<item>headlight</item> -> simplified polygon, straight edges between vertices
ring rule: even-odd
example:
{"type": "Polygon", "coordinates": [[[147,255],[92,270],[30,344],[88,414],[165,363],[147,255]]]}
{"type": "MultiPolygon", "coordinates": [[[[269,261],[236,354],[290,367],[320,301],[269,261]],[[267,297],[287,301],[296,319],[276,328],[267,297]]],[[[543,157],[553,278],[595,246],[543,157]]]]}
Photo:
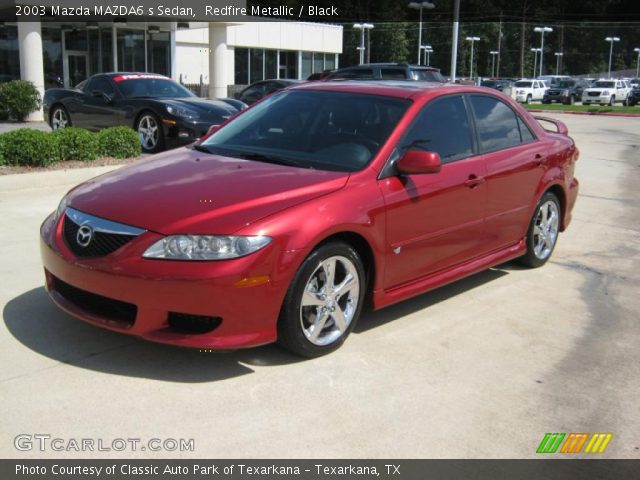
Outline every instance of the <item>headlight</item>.
{"type": "Polygon", "coordinates": [[[568,90],[564,90],[561,92],[562,96],[567,96],[569,95],[569,91],[568,90]]]}
{"type": "Polygon", "coordinates": [[[167,105],[166,108],[167,112],[172,115],[184,118],[194,119],[199,117],[199,115],[196,111],[183,107],[179,106],[167,105]]]}
{"type": "Polygon", "coordinates": [[[60,218],[64,212],[67,206],[67,196],[65,195],[61,200],[55,212],[54,219],[54,223],[57,223],[60,218]]]}
{"type": "Polygon", "coordinates": [[[271,237],[263,236],[244,236],[174,235],[163,238],[152,245],[144,252],[143,257],[148,258],[184,260],[220,260],[241,257],[255,252],[265,247],[272,241],[271,237]]]}
{"type": "Polygon", "coordinates": [[[605,90],[601,92],[601,96],[607,96],[609,95],[609,91],[605,90]]]}

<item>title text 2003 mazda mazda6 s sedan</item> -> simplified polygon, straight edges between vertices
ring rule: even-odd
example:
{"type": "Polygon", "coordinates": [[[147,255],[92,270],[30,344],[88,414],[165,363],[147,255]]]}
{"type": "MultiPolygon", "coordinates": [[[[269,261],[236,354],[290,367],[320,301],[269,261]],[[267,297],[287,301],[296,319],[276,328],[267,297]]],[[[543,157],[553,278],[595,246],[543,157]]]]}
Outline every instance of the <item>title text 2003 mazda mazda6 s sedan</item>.
{"type": "Polygon", "coordinates": [[[318,82],[280,91],[241,113],[194,147],[166,152],[91,180],[71,190],[41,226],[41,248],[48,290],[53,300],[69,313],[98,326],[160,342],[191,347],[222,349],[253,346],[276,341],[297,354],[312,357],[337,349],[353,329],[365,303],[380,308],[514,258],[532,267],[543,265],[552,254],[559,232],[567,227],[579,187],[573,171],[579,153],[562,122],[554,121],[557,133],[550,133],[508,97],[481,87],[350,82],[318,82]]]}

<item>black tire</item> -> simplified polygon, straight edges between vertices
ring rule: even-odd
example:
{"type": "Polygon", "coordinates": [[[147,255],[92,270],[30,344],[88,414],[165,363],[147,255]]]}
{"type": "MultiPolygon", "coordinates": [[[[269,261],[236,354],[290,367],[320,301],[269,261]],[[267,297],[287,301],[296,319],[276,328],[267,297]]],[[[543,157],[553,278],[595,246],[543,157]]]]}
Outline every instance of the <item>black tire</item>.
{"type": "Polygon", "coordinates": [[[552,102],[550,100],[544,99],[540,102],[543,104],[551,104],[552,102]]]}
{"type": "Polygon", "coordinates": [[[530,222],[525,241],[526,241],[527,253],[518,259],[521,264],[531,268],[536,268],[545,264],[551,256],[555,247],[559,235],[562,212],[559,200],[556,195],[551,192],[546,192],[537,204],[530,222]],[[539,238],[538,232],[540,231],[541,216],[546,215],[542,209],[550,202],[555,206],[556,220],[555,234],[552,240],[550,239],[546,248],[541,251],[537,248],[538,244],[543,244],[539,238]]]}
{"type": "Polygon", "coordinates": [[[53,131],[60,129],[67,128],[72,126],[71,118],[68,112],[64,106],[60,104],[56,104],[51,110],[50,115],[50,125],[53,131]],[[62,125],[59,123],[64,119],[65,119],[62,125]]]}
{"type": "Polygon", "coordinates": [[[608,105],[609,106],[613,106],[615,102],[615,95],[612,95],[610,98],[608,105]]]}
{"type": "Polygon", "coordinates": [[[144,111],[139,114],[134,127],[134,130],[139,134],[141,146],[144,153],[155,153],[164,149],[164,134],[162,125],[157,115],[150,111],[144,111]],[[147,135],[141,133],[143,129],[149,134],[147,135]],[[152,131],[154,125],[156,129],[152,131]],[[155,138],[151,138],[152,134],[155,138]]]}
{"type": "Polygon", "coordinates": [[[529,95],[527,95],[525,102],[526,104],[530,104],[532,100],[532,97],[530,93],[529,95]]]}
{"type": "MultiPolygon", "coordinates": [[[[318,357],[334,351],[341,346],[355,326],[363,306],[366,289],[366,276],[364,266],[357,252],[350,246],[341,242],[332,242],[320,246],[307,257],[298,270],[291,283],[283,304],[278,322],[278,343],[288,351],[306,358],[318,357]],[[324,276],[325,282],[327,277],[323,268],[324,262],[330,263],[335,261],[333,286],[338,279],[344,280],[348,272],[345,266],[352,267],[352,272],[357,273],[357,285],[352,284],[352,289],[358,293],[355,303],[351,292],[335,295],[321,295],[326,291],[327,283],[322,287],[322,291],[318,290],[324,276]],[[327,300],[344,315],[343,305],[349,310],[350,320],[342,332],[334,318],[334,313],[328,313],[327,300]],[[304,291],[311,292],[314,299],[321,303],[315,306],[302,306],[304,291]],[[316,339],[312,340],[314,330],[309,331],[320,319],[322,314],[325,318],[316,339]],[[338,267],[339,259],[344,259],[345,263],[338,267]],[[309,288],[315,284],[315,291],[309,288]],[[321,299],[324,296],[330,300],[321,299]]],[[[341,315],[342,320],[348,317],[341,315]]]]}
{"type": "Polygon", "coordinates": [[[570,95],[569,99],[569,103],[567,104],[572,105],[575,103],[576,99],[574,95],[570,95]]]}

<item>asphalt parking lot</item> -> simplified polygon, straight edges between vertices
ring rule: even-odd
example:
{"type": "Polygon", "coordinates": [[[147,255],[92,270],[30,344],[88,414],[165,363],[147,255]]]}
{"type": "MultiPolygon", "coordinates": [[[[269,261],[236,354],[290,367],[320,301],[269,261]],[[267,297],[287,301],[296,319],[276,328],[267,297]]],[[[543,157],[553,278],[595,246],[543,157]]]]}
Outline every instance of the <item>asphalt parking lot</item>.
{"type": "Polygon", "coordinates": [[[510,263],[378,312],[366,314],[346,344],[332,355],[305,362],[272,346],[228,353],[205,353],[149,343],[87,325],[58,310],[46,297],[38,249],[38,225],[73,184],[113,167],[0,177],[0,308],[2,312],[0,384],[0,456],[6,458],[168,457],[205,458],[475,458],[531,458],[546,432],[612,432],[614,437],[602,457],[640,458],[640,322],[640,196],[640,119],[557,114],[568,126],[582,153],[576,168],[581,190],[570,229],[562,235],[549,265],[532,271],[510,263]],[[47,434],[65,439],[166,438],[194,438],[194,452],[18,452],[13,438],[21,434],[47,434]]]}

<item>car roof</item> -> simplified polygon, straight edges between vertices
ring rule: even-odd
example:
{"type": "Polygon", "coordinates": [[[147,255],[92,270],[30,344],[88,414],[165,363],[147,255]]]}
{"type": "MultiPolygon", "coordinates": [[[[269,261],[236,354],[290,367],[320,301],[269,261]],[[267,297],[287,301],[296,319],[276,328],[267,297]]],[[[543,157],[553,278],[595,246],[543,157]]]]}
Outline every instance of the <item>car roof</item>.
{"type": "Polygon", "coordinates": [[[496,94],[493,90],[483,87],[469,86],[449,83],[445,84],[437,82],[413,81],[401,80],[395,81],[363,80],[351,81],[348,80],[344,81],[329,81],[311,82],[305,83],[291,87],[287,90],[316,90],[360,94],[366,94],[409,99],[424,96],[433,96],[450,93],[485,93],[496,94]]]}

